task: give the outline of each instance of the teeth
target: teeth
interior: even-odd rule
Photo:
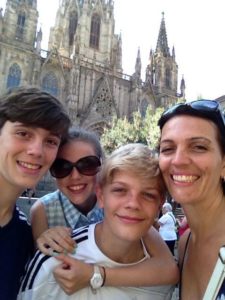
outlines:
[[[81,189],[85,186],[83,185],[79,185],[77,186],[70,186],[70,189],[76,191]]]
[[[25,167],[29,169],[35,170],[40,168],[40,165],[36,165],[29,163],[23,162],[19,162],[21,166]]]
[[[173,180],[181,182],[189,182],[187,183],[194,182],[197,178],[197,176],[191,176],[193,175],[188,176],[184,175],[173,175]]]

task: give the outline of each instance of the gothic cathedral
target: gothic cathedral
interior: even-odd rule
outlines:
[[[148,105],[154,109],[159,106],[166,106],[180,98],[185,98],[185,81],[181,79],[180,92],[177,92],[178,78],[178,68],[175,57],[175,49],[170,50],[168,46],[164,15],[162,17],[158,38],[155,50],[150,50],[149,63],[146,67],[144,82],[141,78],[141,63],[140,52],[138,48],[135,69],[133,75],[124,75],[122,67],[122,37],[114,32],[115,23],[114,14],[114,2],[110,0],[61,0],[58,9],[55,20],[55,26],[51,28],[47,50],[42,49],[42,31],[37,29],[38,19],[37,0],[7,0],[5,11],[0,10],[0,90],[2,94],[9,88],[22,85],[38,86],[54,95],[67,105],[69,112],[74,124],[101,133],[103,127],[108,125],[113,115],[120,117],[125,116],[129,117],[133,111],[140,110],[143,116]]]

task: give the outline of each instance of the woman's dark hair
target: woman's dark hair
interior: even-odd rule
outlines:
[[[71,127],[73,128],[70,128],[68,133],[66,137],[63,141],[61,145],[61,147],[71,141],[80,141],[85,142],[92,145],[95,151],[96,156],[101,159],[105,158],[104,157],[104,153],[102,148],[100,142],[99,138],[95,132],[89,131],[85,129],[76,127]]]

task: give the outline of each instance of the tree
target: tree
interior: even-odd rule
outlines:
[[[133,113],[132,117],[129,122],[126,117],[121,119],[113,118],[110,128],[105,128],[103,134],[101,138],[101,142],[107,154],[111,152],[118,147],[125,144],[130,143],[136,142],[143,143],[149,146],[153,150],[155,150],[157,146],[160,132],[157,124],[158,120],[162,113],[164,109],[162,108],[157,108],[154,112],[149,106],[146,111],[145,117],[142,117],[139,111]]]

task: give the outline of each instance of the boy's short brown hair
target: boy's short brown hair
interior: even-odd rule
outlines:
[[[25,125],[33,127],[39,127],[48,130],[53,133],[62,136],[66,135],[70,125],[70,121],[69,116],[65,108],[61,102],[52,95],[37,88],[31,87],[21,87],[7,91],[9,92],[0,98],[0,129],[3,127],[6,121],[16,122],[20,122]]]

